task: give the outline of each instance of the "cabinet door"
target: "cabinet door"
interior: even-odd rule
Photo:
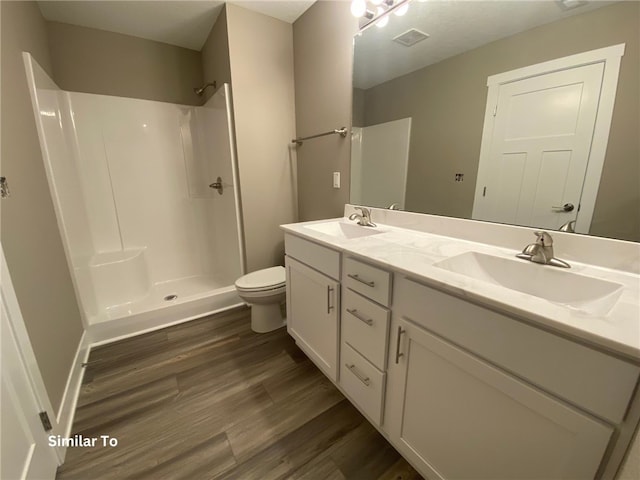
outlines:
[[[392,337],[393,341],[388,373],[386,416],[388,432],[395,445],[429,477],[445,479],[587,479],[595,476],[612,432],[612,428],[566,405],[429,333],[404,319],[394,319]]]
[[[286,257],[287,283],[287,330],[299,346],[330,379],[337,382],[338,348],[339,290],[339,283],[290,257]]]

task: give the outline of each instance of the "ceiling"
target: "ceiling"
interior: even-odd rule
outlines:
[[[46,20],[99,29],[153,40],[199,51],[202,47],[225,2],[216,0],[159,0],[155,1],[125,0],[118,1],[85,0],[81,1],[39,1],[40,10]],[[241,0],[231,0],[230,3],[279,19],[288,23],[292,23],[313,4],[316,0],[290,0],[286,1],[260,0],[249,1]]]
[[[450,57],[532,28],[614,3],[610,1],[597,1],[581,2],[579,7],[567,10],[554,0],[522,0],[518,1],[500,0],[472,0],[454,1],[431,0],[423,2],[412,1],[408,13],[400,18],[391,14],[389,23],[383,28],[371,26],[355,39],[354,87],[366,89],[397,77],[417,70]],[[411,47],[404,47],[391,39],[415,27],[430,36]]]

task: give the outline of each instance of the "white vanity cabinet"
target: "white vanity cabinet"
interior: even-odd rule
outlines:
[[[345,249],[346,239],[331,240],[327,234],[316,243],[307,239],[314,230],[295,226],[304,234],[285,234],[287,278],[288,331],[303,350],[421,474],[430,479],[586,479],[609,480],[614,478],[640,420],[640,362],[633,356],[542,322],[516,301],[515,306],[451,285],[426,269],[414,273],[402,254],[397,265],[382,253],[382,242],[357,242]],[[585,317],[585,321],[604,321]]]
[[[391,273],[356,259],[347,257],[343,260],[342,287],[341,343],[340,380],[339,384],[352,401],[363,411],[376,426],[381,426],[382,420],[386,380],[387,347],[390,317],[389,305],[391,296]]]
[[[454,479],[482,478],[501,479],[538,478],[543,479],[585,479],[594,478],[612,433],[612,428],[554,399],[407,321],[393,322],[401,334],[398,364],[389,367],[386,430],[398,449],[423,471],[430,472],[429,478]]]
[[[575,405],[621,420],[633,392],[639,374],[636,366],[435,290],[401,277],[395,283],[385,413],[385,430],[398,450],[430,477],[446,479],[473,478],[509,479],[518,478],[588,479],[596,476],[614,430],[613,426]],[[501,330],[502,320],[510,322],[514,329]],[[550,359],[557,362],[554,369],[543,371]],[[571,404],[560,397],[571,397]]]
[[[339,318],[340,312],[340,285],[339,280],[340,256],[338,252],[291,235],[285,235],[286,256],[285,260],[287,280],[287,331],[295,340],[297,344],[332,381],[337,381],[338,367]]]

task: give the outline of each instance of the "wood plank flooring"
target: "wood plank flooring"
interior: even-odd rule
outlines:
[[[347,479],[370,480],[417,480],[422,478],[386,441],[295,345],[284,329],[266,334],[255,334],[250,329],[249,309],[241,308],[92,349],[78,404],[72,434],[99,438],[95,447],[72,447],[68,449],[65,464],[58,469],[57,479],[241,479],[332,480]],[[117,447],[101,446],[101,434],[118,440]]]

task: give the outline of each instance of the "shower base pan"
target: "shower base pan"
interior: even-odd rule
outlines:
[[[106,308],[100,315],[89,318],[88,332],[93,345],[115,341],[130,336],[139,334],[244,305],[243,301],[238,297],[234,284],[226,285],[212,277],[199,276],[159,283],[153,286],[147,295],[137,301]]]

